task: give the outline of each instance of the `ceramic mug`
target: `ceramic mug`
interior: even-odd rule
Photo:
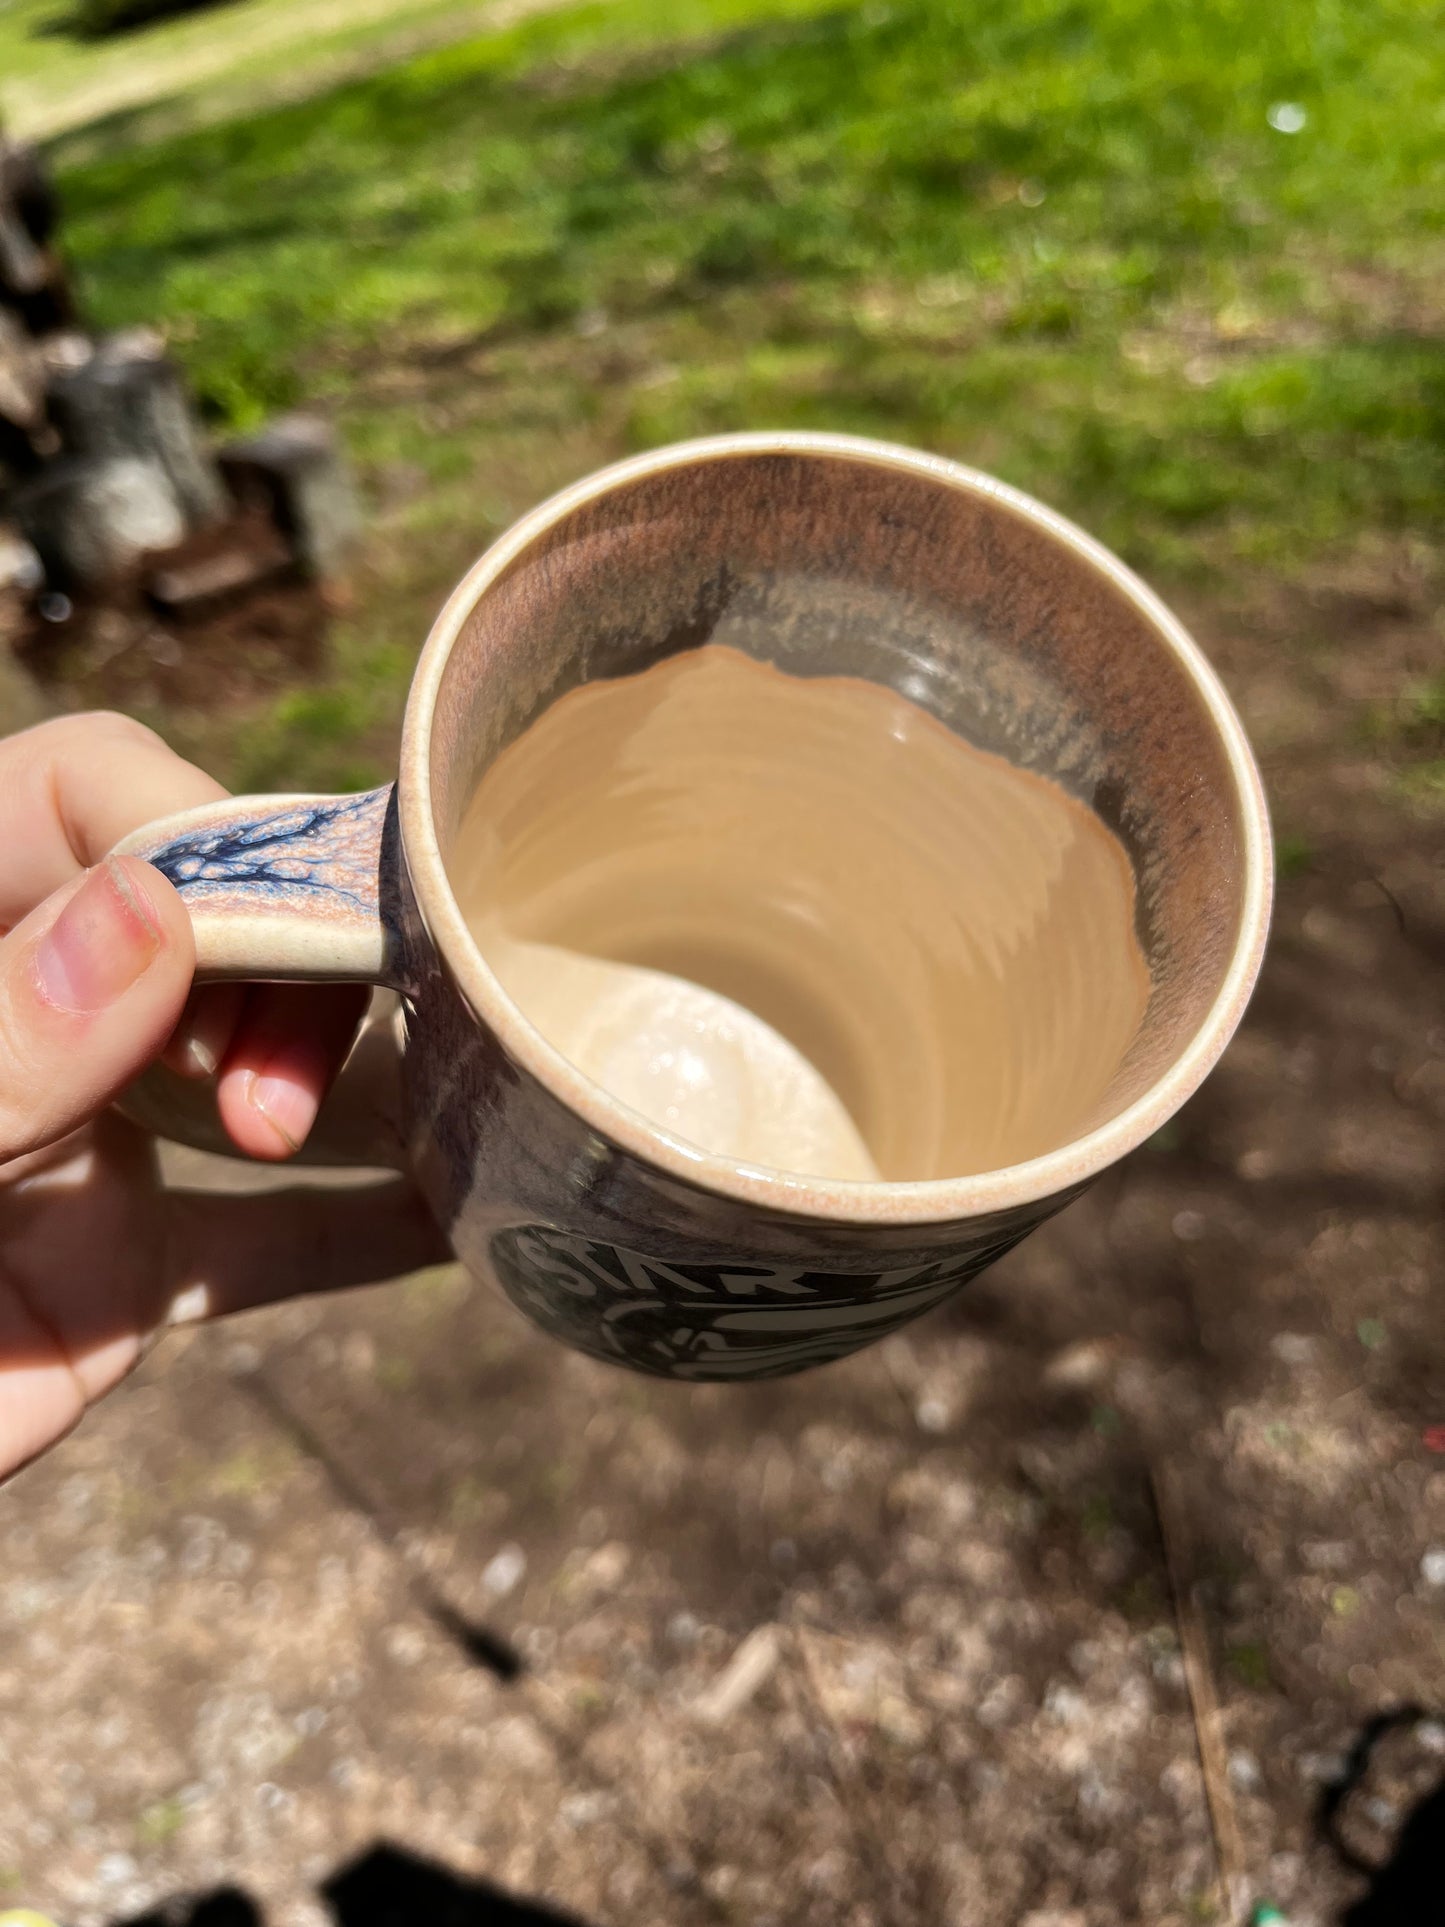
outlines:
[[[1212,670],[1175,618],[1123,564],[1063,518],[984,474],[900,448],[827,434],[718,436],[644,455],[580,482],[526,516],[477,563],[446,603],[420,656],[406,711],[398,782],[365,795],[236,797],[141,830],[124,847],[151,860],[179,889],[194,922],[200,978],[367,981],[399,992],[391,1098],[363,1113],[342,1078],[311,1151],[412,1172],[460,1258],[549,1334],[594,1356],[670,1378],[727,1380],[785,1373],[850,1353],[936,1306],[1161,1126],[1200,1084],[1236,1028],[1261,963],[1271,896],[1271,840],[1261,784],[1239,721]],[[579,683],[629,672],[716,638],[798,673],[847,673],[890,685],[975,743],[1052,776],[1093,807],[1125,843],[1138,881],[1138,926],[1153,981],[1144,1024],[1087,1126],[1044,1156],[959,1179],[878,1183],[831,1181],[726,1161],[665,1133],[575,1070],[510,1002],[464,923],[448,877],[448,851],[484,767],[552,702]],[[216,1134],[153,1089],[139,1107],[168,1134],[214,1145]]]

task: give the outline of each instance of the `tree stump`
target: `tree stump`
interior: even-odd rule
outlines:
[[[103,339],[83,362],[52,373],[49,385],[50,414],[68,453],[87,458],[128,458],[155,465],[168,479],[187,528],[195,530],[221,519],[228,507],[220,476],[191,410],[178,368],[165,354],[158,338],[144,330]]]
[[[302,568],[316,581],[337,579],[360,534],[361,515],[353,478],[346,457],[330,424],[320,418],[298,413],[278,418],[257,435],[221,448],[219,465],[240,505],[265,507],[292,544]]]
[[[39,335],[73,324],[76,311],[63,263],[49,244],[58,218],[57,200],[50,180],[36,149],[10,141],[0,132],[0,304],[17,310],[30,333]]]
[[[12,508],[21,529],[40,554],[50,582],[86,589],[106,587],[122,576],[146,553],[173,548],[185,535],[184,521],[168,476],[156,464],[131,457],[72,457],[58,459],[14,493]]]
[[[59,221],[58,196],[38,152],[33,146],[9,139],[0,131],[0,196],[11,208],[37,246],[47,246]]]
[[[28,598],[39,590],[44,580],[43,564],[34,548],[16,528],[0,521],[0,596],[9,595]]]
[[[37,441],[44,427],[45,368],[38,350],[16,320],[0,308],[0,489],[7,475],[14,477],[24,475],[39,463]]]
[[[11,654],[12,646],[24,633],[32,599],[43,582],[43,567],[34,549],[13,527],[0,522],[0,736],[39,721],[46,711],[40,691]]]

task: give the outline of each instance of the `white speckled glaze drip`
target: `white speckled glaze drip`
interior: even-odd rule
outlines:
[[[528,1017],[576,1067],[642,1118],[711,1154],[800,1173],[856,1181],[878,1181],[881,1176],[860,1132],[826,1077],[777,1030],[740,1003],[677,975],[588,955],[555,945],[515,940],[481,920],[473,927],[492,966]]]

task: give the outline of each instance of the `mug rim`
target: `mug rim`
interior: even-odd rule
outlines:
[[[672,1178],[746,1205],[786,1215],[842,1224],[921,1225],[960,1221],[1045,1200],[1080,1187],[1155,1133],[1197,1089],[1230,1042],[1263,963],[1273,893],[1272,838],[1262,780],[1237,713],[1205,654],[1159,597],[1107,548],[1063,516],[1010,485],[953,460],[866,438],[818,431],[756,431],[695,438],[613,463],[558,492],[522,516],[474,563],[443,604],[419,657],[405,713],[398,790],[402,846],[421,918],[442,962],[470,1009],[496,1036],[509,1058],[600,1137]],[[665,1132],[580,1071],[527,1019],[505,991],[466,926],[446,871],[431,805],[430,753],[437,698],[447,664],[467,619],[492,584],[542,535],[579,508],[643,477],[713,461],[774,454],[815,456],[904,471],[987,500],[1074,554],[1129,600],[1169,650],[1203,704],[1233,780],[1242,828],[1243,896],[1230,961],[1216,997],[1190,1040],[1142,1095],[1111,1119],[1038,1157],[963,1177],[892,1182],[824,1179],[714,1155]]]

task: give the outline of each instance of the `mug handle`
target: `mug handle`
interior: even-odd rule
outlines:
[[[394,783],[359,795],[272,795],[229,798],[144,825],[116,845],[116,853],[138,856],[154,865],[175,887],[189,911],[195,938],[197,981],[364,982],[403,994],[411,988],[403,934],[400,840]],[[402,1134],[396,998],[378,997],[296,1163],[408,1168]],[[124,1093],[117,1106],[131,1120],[159,1136],[205,1151],[239,1157],[219,1121],[212,1088],[154,1066]]]

